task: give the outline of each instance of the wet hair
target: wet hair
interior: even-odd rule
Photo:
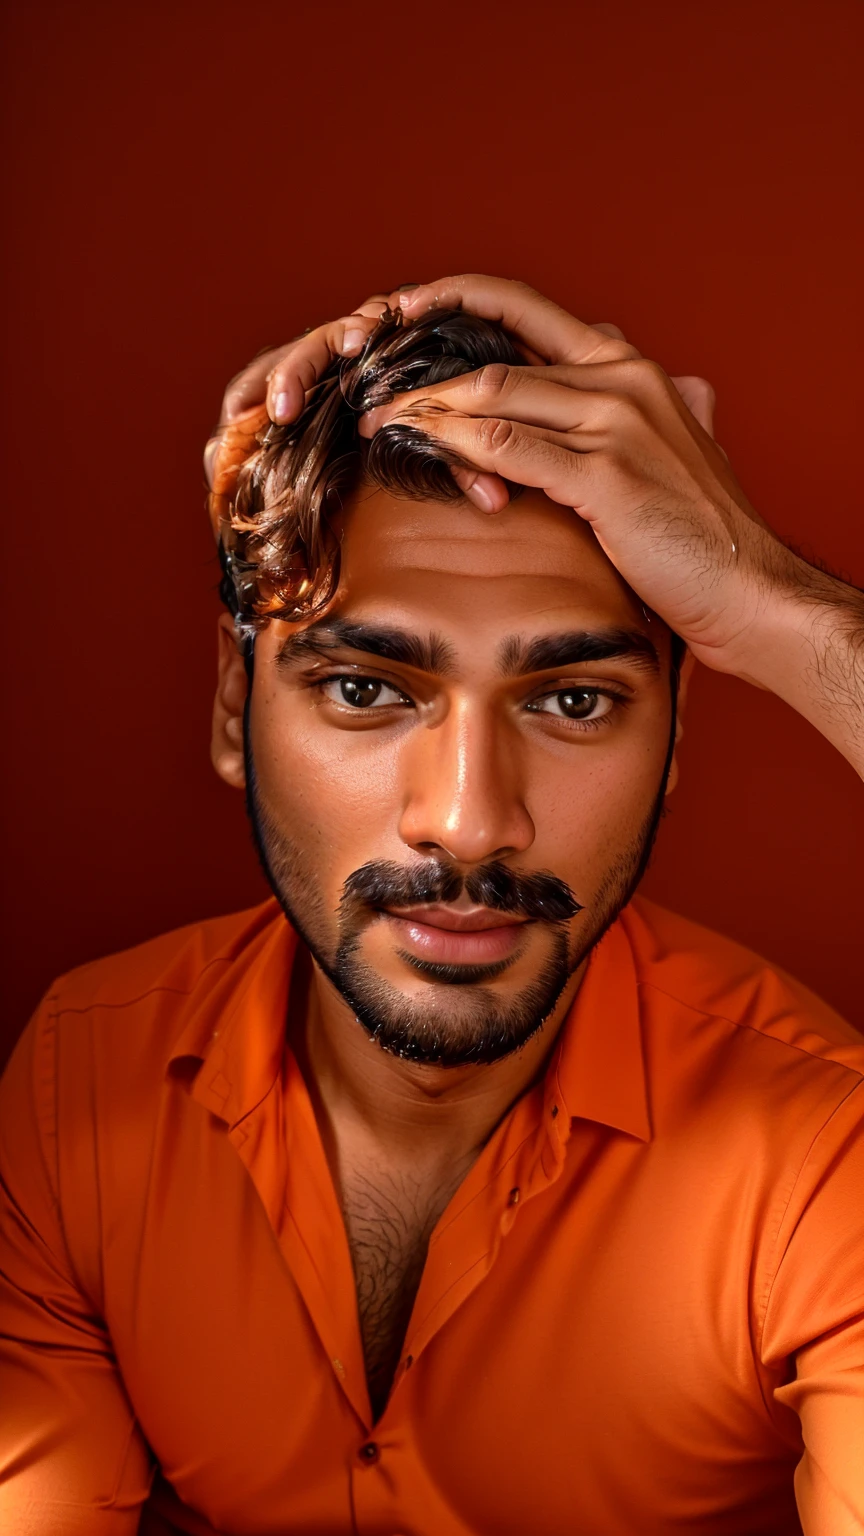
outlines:
[[[281,426],[267,422],[263,409],[246,437],[231,495],[210,497],[223,574],[219,592],[235,619],[238,636],[250,660],[256,632],[274,617],[295,621],[315,617],[332,599],[339,581],[339,540],[332,523],[350,492],[365,477],[397,496],[445,502],[462,498],[451,469],[470,465],[418,427],[404,422],[386,424],[370,439],[360,439],[357,426],[360,415],[402,393],[427,387],[497,362],[518,366],[525,361],[506,332],[498,325],[457,310],[433,311],[416,321],[404,324],[401,312],[386,311],[358,357],[334,360],[321,376],[297,421]],[[677,672],[684,649],[680,642],[673,649],[673,666]],[[511,496],[522,488],[510,485]]]
[[[370,440],[360,438],[357,425],[360,415],[404,392],[420,389],[473,371],[492,361],[518,365],[524,360],[501,327],[457,311],[440,311],[403,326],[401,314],[387,311],[357,358],[334,360],[319,380],[298,420],[284,426],[266,425],[256,438],[258,446],[240,467],[228,517],[223,517],[218,530],[223,568],[222,596],[237,619],[238,631],[255,631],[270,618],[299,619],[313,616],[331,600],[339,579],[339,544],[332,525],[347,495],[364,476],[396,495],[442,501],[459,500],[461,493],[450,470],[465,461],[413,425],[388,423]]]

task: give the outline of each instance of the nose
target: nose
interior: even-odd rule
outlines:
[[[526,851],[535,839],[535,828],[525,802],[519,774],[518,757],[504,725],[487,715],[480,716],[468,700],[453,701],[444,720],[414,733],[403,763],[405,776],[403,809],[399,830],[404,844],[424,854],[445,853],[451,860],[467,865]]]

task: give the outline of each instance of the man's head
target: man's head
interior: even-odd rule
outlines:
[[[527,491],[491,518],[458,497],[446,460],[416,430],[391,427],[364,463],[352,399],[346,407],[332,390],[317,407],[332,431],[314,435],[315,401],[295,429],[267,447],[245,475],[234,513],[258,542],[234,557],[245,585],[247,631],[257,629],[251,698],[244,717],[247,676],[229,625],[223,621],[221,672],[214,724],[214,760],[223,778],[246,787],[258,845],[274,890],[326,976],[385,1048],[418,1061],[492,1061],[525,1043],[552,1010],[574,971],[631,894],[650,853],[670,769],[678,662],[671,635],[623,583],[584,522],[537,491]],[[486,362],[513,350],[502,332],[460,316],[464,371]],[[278,537],[283,541],[261,583],[273,618],[252,610],[256,552]],[[313,481],[320,492],[318,529],[299,528],[292,488]],[[316,475],[304,480],[296,449],[304,440],[317,450]],[[399,375],[394,387],[431,382],[427,362]],[[361,406],[376,405],[393,379],[381,383],[380,374]],[[359,366],[375,371],[375,338]],[[385,347],[399,332],[383,328]]]

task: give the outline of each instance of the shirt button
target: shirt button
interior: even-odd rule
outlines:
[[[520,1201],[521,1191],[519,1187],[515,1187],[509,1192],[508,1204],[511,1206],[515,1206]]]
[[[551,1114],[552,1118],[557,1117],[558,1113],[558,1108],[557,1104],[553,1104],[551,1110]]]
[[[380,1458],[380,1449],[376,1443],[370,1441],[363,1445],[360,1449],[358,1454],[361,1461],[364,1465],[372,1465],[378,1462]]]

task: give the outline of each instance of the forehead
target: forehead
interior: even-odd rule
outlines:
[[[642,604],[612,566],[587,524],[569,509],[556,505],[539,490],[527,490],[500,513],[491,517],[464,501],[444,503],[399,498],[379,489],[364,487],[350,499],[343,514],[340,583],[333,611],[359,617],[380,612],[382,607],[407,619],[457,627],[469,621],[475,633],[484,626],[512,631],[514,623],[553,628],[563,620],[634,626],[654,635],[660,625],[648,626]]]

